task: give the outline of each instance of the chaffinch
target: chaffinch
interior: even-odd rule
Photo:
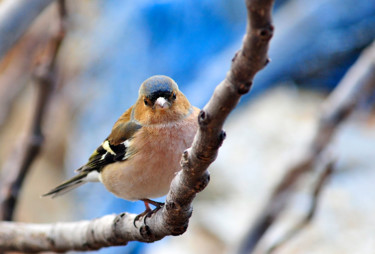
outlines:
[[[135,104],[124,113],[114,125],[110,134],[94,152],[86,164],[76,170],[77,175],[43,195],[57,197],[87,182],[95,182],[100,181],[107,189],[118,197],[128,200],[143,200],[147,209],[142,215],[151,212],[149,204],[154,204],[158,209],[163,204],[149,199],[163,196],[168,192],[171,181],[180,167],[180,159],[184,150],[190,147],[198,127],[197,117],[199,112],[198,108],[192,106],[173,80],[167,76],[157,75],[149,78],[143,82],[139,90],[139,96]]]

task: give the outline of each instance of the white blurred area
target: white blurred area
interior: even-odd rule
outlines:
[[[197,253],[233,253],[265,204],[273,188],[290,165],[300,157],[313,135],[323,95],[282,86],[260,96],[249,104],[235,110],[225,126],[227,137],[214,164],[210,167],[211,181],[207,188],[199,194],[194,202],[194,212],[187,231],[184,235],[177,237],[169,237],[168,243],[156,243],[149,247],[147,253],[180,253],[184,254]],[[329,254],[356,253],[375,253],[375,219],[373,215],[375,210],[375,170],[375,125],[374,116],[370,116],[365,112],[355,112],[353,116],[342,124],[338,129],[331,148],[333,154],[338,160],[333,174],[323,189],[316,213],[311,223],[296,236],[276,250],[275,253],[325,253]],[[282,215],[258,246],[256,253],[263,253],[305,215],[310,204],[313,179],[304,179],[291,200],[291,206]],[[310,174],[306,178],[315,178]]]

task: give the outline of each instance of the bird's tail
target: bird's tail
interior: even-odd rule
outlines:
[[[81,172],[81,173],[51,190],[49,192],[42,195],[43,197],[46,196],[52,196],[52,198],[54,198],[62,195],[82,185],[87,182],[85,179],[87,177],[88,173],[86,172]]]

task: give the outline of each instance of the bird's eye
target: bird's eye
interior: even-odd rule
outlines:
[[[175,100],[176,98],[176,94],[174,92],[172,95],[172,99]]]
[[[149,103],[147,99],[144,99],[144,103],[147,107],[149,104]]]

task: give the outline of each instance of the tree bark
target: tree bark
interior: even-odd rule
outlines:
[[[370,46],[363,51],[359,58],[348,71],[332,93],[328,96],[323,105],[315,136],[307,148],[305,154],[294,164],[290,167],[275,188],[265,207],[261,211],[242,243],[238,253],[243,254],[251,253],[256,247],[258,243],[286,207],[289,201],[294,188],[302,177],[307,173],[312,171],[316,163],[323,155],[327,146],[331,141],[339,126],[354,110],[359,103],[374,94],[375,88],[375,41]]]
[[[246,5],[248,12],[247,21],[248,25],[242,48],[237,52],[232,61],[232,65],[224,81],[219,84],[210,100],[198,116],[199,128],[191,148],[187,149],[183,154],[181,162],[182,169],[174,178],[164,206],[150,217],[136,222],[136,228],[133,224],[135,215],[126,213],[118,215],[110,215],[91,221],[85,221],[69,223],[42,224],[32,224],[4,222],[0,224],[0,246],[3,250],[34,251],[47,251],[90,250],[112,245],[124,245],[129,241],[135,241],[150,242],[158,240],[168,235],[179,235],[186,231],[189,219],[192,213],[192,208],[191,204],[197,193],[203,190],[209,182],[208,166],[215,160],[219,149],[225,137],[225,133],[222,129],[225,120],[230,112],[234,109],[242,95],[246,94],[250,90],[254,76],[260,70],[266,66],[269,61],[267,55],[270,40],[273,34],[273,28],[271,21],[272,0],[246,0]]]

